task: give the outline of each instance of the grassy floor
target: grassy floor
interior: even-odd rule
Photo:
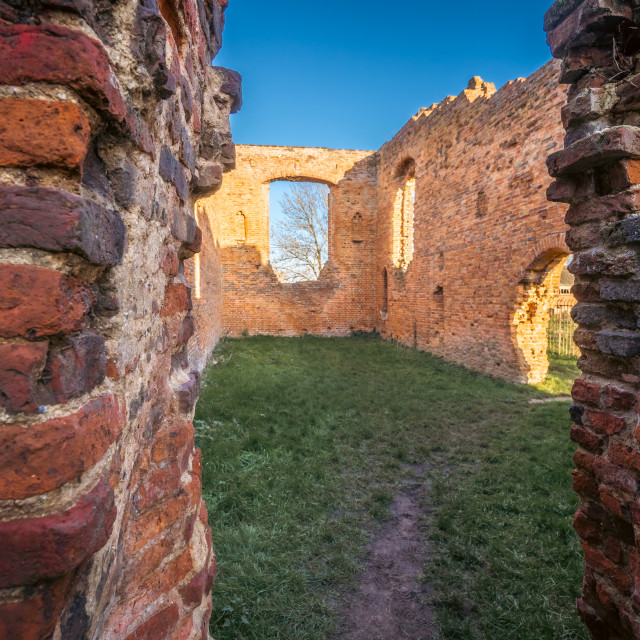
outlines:
[[[208,368],[196,414],[197,443],[203,450],[203,487],[218,560],[211,631],[216,640],[321,639],[335,631],[334,606],[356,579],[367,537],[387,515],[387,508],[402,481],[413,474],[412,463],[427,466],[431,505],[425,505],[425,528],[434,557],[423,577],[436,587],[434,602],[442,639],[485,638],[496,639],[586,638],[573,607],[581,582],[582,562],[570,522],[577,502],[570,488],[571,455],[568,403],[530,404],[530,398],[546,396],[542,390],[492,380],[422,353],[366,337],[343,339],[282,339],[259,337],[222,343],[213,356],[219,364]]]
[[[558,355],[549,353],[549,370],[546,380],[535,387],[540,390],[555,395],[570,395],[571,389],[573,382],[580,374],[579,370],[576,363],[577,361],[576,357]]]

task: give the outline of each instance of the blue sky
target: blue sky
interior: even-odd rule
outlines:
[[[238,70],[243,76],[244,107],[231,120],[236,143],[367,149],[377,149],[403,126],[420,108],[462,91],[471,77],[477,74],[499,86],[511,79],[532,73],[550,58],[542,26],[543,16],[551,0],[495,0],[488,2],[461,0],[456,2],[356,0],[333,2],[306,0],[231,0],[228,8],[223,47],[213,63]]]

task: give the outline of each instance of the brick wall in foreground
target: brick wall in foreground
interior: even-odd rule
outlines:
[[[640,301],[640,265],[638,261],[640,218],[640,76],[637,72],[640,59],[640,11],[636,3],[607,0],[568,0],[554,4],[546,15],[545,25],[553,54],[562,60],[562,79],[571,85],[562,116],[566,129],[565,148],[549,156],[548,165],[555,182],[549,191],[550,199],[569,203],[567,241],[576,252],[571,271],[577,276],[573,291],[578,301],[574,314],[579,327],[575,337],[583,355],[578,362],[583,374],[573,387],[572,417],[576,421],[571,433],[579,448],[575,456],[574,487],[581,499],[574,523],[584,551],[586,565],[579,611],[594,640],[628,640],[640,638],[640,514],[638,484],[640,476],[640,429],[638,423],[638,393],[640,389],[640,336],[638,332],[638,305]]]
[[[239,76],[210,64],[219,47],[226,1],[120,0],[104,3],[85,0],[0,1],[0,639],[59,639],[142,640],[207,638],[215,562],[206,511],[201,501],[200,458],[194,447],[191,419],[200,375],[190,367],[185,348],[194,330],[191,294],[185,282],[185,262],[199,249],[200,235],[193,214],[197,198],[214,192],[233,153],[227,115],[239,106]]]

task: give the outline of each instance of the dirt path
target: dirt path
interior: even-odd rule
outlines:
[[[385,523],[369,544],[365,570],[360,578],[358,589],[340,609],[339,614],[343,621],[341,632],[335,636],[333,640],[431,640],[436,637],[433,611],[426,602],[432,588],[421,580],[423,566],[428,560],[428,551],[425,545],[425,536],[421,529],[420,519],[425,513],[421,503],[425,491],[423,482],[409,481],[396,496],[390,508],[392,519]]]

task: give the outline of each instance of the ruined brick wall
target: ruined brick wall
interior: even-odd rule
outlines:
[[[378,299],[375,326],[384,336],[426,350],[479,371],[512,380],[538,382],[546,373],[546,311],[549,288],[543,281],[557,261],[569,253],[564,241],[564,207],[546,202],[547,174],[544,157],[563,142],[559,111],[566,93],[557,83],[557,64],[550,63],[528,78],[510,82],[496,93],[494,86],[474,77],[464,92],[418,113],[395,137],[378,151]],[[409,214],[402,210],[416,191],[411,237]],[[410,251],[400,249],[402,234]],[[405,184],[410,190],[402,201]]]
[[[298,335],[309,333],[320,335],[346,335],[352,330],[370,329],[374,302],[375,220],[375,162],[371,157],[372,152],[330,149],[238,145],[236,169],[227,174],[220,191],[204,202],[217,238],[222,270],[223,320],[221,329],[224,334],[239,335],[244,331],[277,335]],[[329,236],[329,260],[318,280],[313,282],[288,284],[279,282],[269,264],[269,217],[268,213],[269,183],[282,179],[315,181],[330,185]],[[200,299],[195,300],[196,325],[203,328],[208,321],[207,303],[209,288],[204,284],[206,259],[203,248],[200,265]],[[212,341],[206,331],[202,335],[197,331],[201,353],[209,353]]]
[[[342,335],[352,330],[378,330],[385,337],[435,353],[471,368],[511,380],[537,382],[547,374],[546,329],[553,285],[569,252],[564,240],[564,205],[547,203],[545,190],[550,182],[545,163],[547,154],[561,145],[563,134],[559,113],[567,92],[558,84],[558,64],[550,63],[528,78],[509,83],[499,91],[476,77],[460,95],[421,111],[388,143],[375,153],[305,148],[238,146],[237,168],[228,175],[221,190],[207,201],[219,228],[224,314],[222,332],[238,336],[244,329],[252,333]],[[291,285],[279,283],[269,266],[268,183],[281,178],[309,178],[333,184],[330,218],[330,260],[318,282]],[[204,325],[210,315],[196,303],[197,321]],[[206,331],[199,342],[212,342]],[[206,306],[207,287],[200,289]],[[198,351],[206,355],[211,350],[203,346]]]
[[[578,301],[574,314],[579,327],[574,337],[583,354],[578,363],[583,373],[573,386],[572,416],[575,422],[571,435],[580,446],[575,456],[574,487],[581,497],[574,524],[584,550],[586,565],[579,610],[594,639],[614,640],[640,638],[640,557],[637,549],[640,526],[638,483],[640,472],[640,453],[637,399],[640,386],[638,311],[640,300],[640,266],[638,262],[640,194],[640,9],[635,2],[607,0],[568,0],[554,4],[544,20],[553,54],[562,60],[562,79],[571,85],[562,116],[566,128],[565,149],[549,156],[549,173],[557,179],[548,192],[551,199],[569,203],[567,241],[576,254],[570,269],[576,276],[573,292]]]
[[[192,413],[198,387],[198,372],[190,369],[185,347],[193,331],[190,290],[185,283],[185,261],[198,250],[200,235],[193,214],[197,198],[214,192],[233,155],[227,115],[239,106],[239,76],[210,64],[220,45],[226,0],[112,0],[4,0],[0,4],[0,529],[0,638],[138,640],[208,638],[214,559],[206,511],[201,501],[200,460],[193,442]]]

